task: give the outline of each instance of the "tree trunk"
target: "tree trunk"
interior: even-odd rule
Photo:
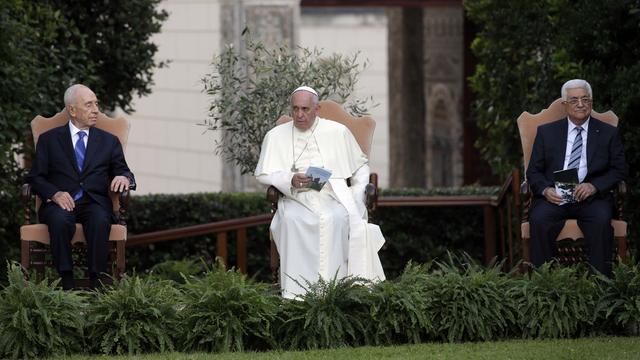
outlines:
[[[425,170],[426,163],[425,140],[426,136],[425,123],[426,105],[424,96],[423,45],[423,8],[389,8],[388,13],[389,96],[390,102],[389,125],[390,173],[389,183],[391,187],[426,187]]]

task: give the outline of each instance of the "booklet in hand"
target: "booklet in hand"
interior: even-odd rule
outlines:
[[[315,190],[320,191],[324,185],[328,180],[332,174],[329,170],[317,167],[310,166],[306,171],[306,175],[312,178],[312,180],[307,186],[307,187]]]
[[[578,174],[577,168],[569,168],[571,169],[559,170],[554,172],[554,178],[556,193],[563,199],[560,205],[577,202],[573,196],[574,191],[576,187],[579,183]]]

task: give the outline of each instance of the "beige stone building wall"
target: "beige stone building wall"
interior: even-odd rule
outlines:
[[[208,106],[207,96],[203,94],[200,80],[209,70],[209,65],[213,54],[219,52],[221,42],[220,15],[219,2],[206,0],[166,0],[160,6],[170,14],[160,33],[152,40],[160,47],[156,58],[171,61],[168,67],[156,70],[154,76],[155,84],[150,95],[135,101],[136,112],[128,117],[131,121],[131,132],[126,156],[129,164],[136,175],[138,186],[137,194],[158,193],[180,193],[216,191],[221,188],[221,159],[214,155],[213,141],[216,135],[212,132],[203,133],[205,127],[196,125],[206,118]]]
[[[221,158],[214,153],[214,141],[218,135],[196,124],[202,124],[208,112],[208,98],[202,91],[201,78],[210,71],[210,61],[222,48],[223,31],[221,18],[222,6],[230,4],[229,0],[164,0],[160,6],[170,13],[161,33],[152,39],[160,47],[156,58],[171,61],[167,68],[157,69],[154,76],[155,84],[150,95],[136,100],[134,106],[136,113],[127,116],[131,121],[131,131],[127,154],[128,163],[136,175],[139,186],[137,194],[160,193],[180,193],[220,191],[223,186]],[[341,11],[326,13],[302,10],[297,37],[302,46],[324,48],[326,53],[336,52],[351,54],[357,49],[361,51],[361,58],[370,60],[370,66],[361,76],[357,91],[359,97],[373,96],[380,105],[371,111],[377,122],[371,164],[372,169],[380,175],[380,185],[384,187],[388,182],[387,98],[386,51],[386,19],[383,11]],[[260,1],[251,1],[254,5]]]

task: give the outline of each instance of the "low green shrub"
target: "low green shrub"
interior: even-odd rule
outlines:
[[[268,213],[271,207],[263,192],[257,193],[203,193],[181,194],[159,194],[136,196],[131,197],[127,223],[129,235],[132,235],[243,217]],[[215,263],[216,237],[212,234],[177,240],[127,248],[127,267],[141,273],[148,271],[155,265],[169,260],[202,259],[209,264]],[[248,272],[255,275],[258,280],[270,281],[269,256],[269,242],[268,225],[255,228],[247,231],[248,263]],[[235,264],[236,259],[235,234],[229,233],[229,264]]]
[[[79,293],[59,290],[57,281],[50,285],[47,280],[36,282],[26,280],[21,266],[15,262],[7,265],[8,284],[0,291],[0,357],[7,358],[41,358],[79,353],[83,350],[85,317],[86,308],[82,297]]]
[[[192,259],[185,259],[181,260],[168,260],[153,266],[150,270],[149,275],[157,279],[166,280],[170,280],[176,283],[183,284],[186,277],[191,277],[204,274],[207,269],[206,265],[202,259],[198,260]]]
[[[169,281],[159,280],[134,275],[125,277],[112,286],[94,293],[90,303],[88,315],[88,339],[99,339],[95,344],[95,351],[105,354],[137,354],[155,352],[171,351],[175,349],[173,337],[180,333],[180,324],[177,320],[177,310],[180,294]]]
[[[307,292],[298,299],[290,300],[284,300],[280,315],[282,322],[278,325],[276,338],[280,341],[280,347],[286,349],[299,349],[303,350],[358,345],[371,343],[367,329],[371,328],[371,319],[370,310],[373,299],[367,281],[353,277],[339,279],[335,277],[329,280],[321,279],[314,284],[306,283]]]
[[[502,263],[487,267],[480,265],[467,255],[457,256],[449,254],[446,262],[435,262],[439,270],[430,275],[425,284],[427,293],[430,298],[427,310],[433,317],[434,328],[429,335],[434,339],[452,342],[504,339],[513,332],[518,316],[516,304],[513,297],[508,296],[508,290],[517,284],[510,275],[501,271]]]
[[[430,264],[424,265],[415,265],[410,262],[405,268],[404,272],[396,279],[377,283],[372,287],[373,301],[371,307],[371,313],[373,320],[370,324],[373,328],[369,330],[375,345],[386,345],[408,343],[419,343],[426,338],[426,334],[434,332],[433,314],[428,311],[431,298],[428,293],[425,284],[429,277]]]
[[[187,351],[300,350],[363,345],[389,345],[430,341],[491,341],[513,338],[561,338],[597,335],[637,334],[640,317],[640,265],[622,264],[615,265],[612,279],[591,275],[586,267],[558,267],[546,265],[526,275],[501,272],[502,263],[485,268],[466,255],[448,255],[446,261],[420,265],[408,264],[398,278],[374,284],[357,278],[332,279],[306,285],[309,292],[295,300],[283,300],[272,292],[269,284],[256,282],[235,270],[225,270],[221,263],[199,275],[183,275],[184,285],[152,276],[130,276],[99,292],[64,292],[56,288],[56,283],[26,281],[18,264],[9,265],[9,284],[0,290],[0,357],[37,358],[94,351],[106,354],[136,354],[150,352]]]
[[[271,327],[277,313],[279,298],[271,293],[270,285],[255,282],[236,270],[225,270],[224,265],[219,261],[215,267],[206,272],[202,277],[188,277],[184,286],[184,307],[181,312],[181,321],[185,329],[181,341],[183,351],[200,351],[217,352],[242,351],[246,349],[257,350],[273,347],[274,342]]]
[[[408,260],[423,263],[439,258],[446,258],[447,251],[465,251],[475,259],[481,260],[483,255],[483,211],[481,207],[383,207],[376,210],[373,220],[381,226],[386,242],[379,254],[388,279],[400,276]],[[128,230],[131,235],[267,213],[270,211],[270,203],[266,200],[264,192],[249,193],[226,193],[164,194],[133,196],[131,200],[128,224]],[[216,240],[214,235],[207,235],[154,244],[127,248],[128,267],[139,272],[149,271],[154,265],[170,260],[193,259],[203,258],[206,263],[214,263]],[[248,230],[248,273],[258,280],[267,282],[271,281],[268,225]],[[403,196],[495,194],[497,187],[466,187],[462,188],[410,189],[387,189],[382,191],[382,196]],[[229,233],[229,263],[234,264],[236,260],[235,234]]]
[[[605,318],[621,328],[623,333],[636,336],[640,335],[640,264],[631,265],[633,264],[618,263],[613,266],[613,278],[600,278],[605,283],[604,290],[604,294],[601,302],[606,312]]]
[[[479,261],[483,259],[484,239],[483,209],[479,206],[457,206],[423,207],[416,206],[412,207],[379,207],[374,214],[374,221],[380,226],[387,241],[379,253],[387,278],[394,278],[400,275],[408,261],[424,263],[438,259],[445,260],[448,252],[466,252],[474,259]],[[465,186],[456,188],[438,188],[426,189],[414,188],[386,189],[382,190],[380,196],[441,196],[464,195],[495,195],[500,191],[498,187]]]
[[[530,275],[519,279],[518,284],[509,290],[508,296],[518,300],[517,314],[522,336],[526,338],[563,338],[588,335],[598,321],[600,308],[599,302],[603,295],[603,291],[596,279],[585,267],[557,267],[547,263],[535,270]]]

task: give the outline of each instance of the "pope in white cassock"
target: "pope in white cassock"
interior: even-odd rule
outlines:
[[[294,298],[305,293],[305,289],[298,284],[314,283],[321,277],[328,280],[334,277],[357,276],[376,281],[384,280],[384,274],[377,252],[385,241],[378,226],[367,223],[367,212],[365,204],[365,187],[369,180],[368,158],[361,150],[352,133],[342,124],[315,116],[319,108],[317,91],[303,85],[292,92],[291,99],[291,114],[294,120],[272,128],[265,136],[255,174],[259,182],[276,187],[284,195],[279,198],[277,211],[272,221],[270,228],[281,259],[280,272],[282,295],[288,298]],[[319,191],[307,188],[312,179],[304,173],[310,166],[323,168],[332,172],[329,180]],[[351,178],[351,187],[347,186],[347,178]]]

